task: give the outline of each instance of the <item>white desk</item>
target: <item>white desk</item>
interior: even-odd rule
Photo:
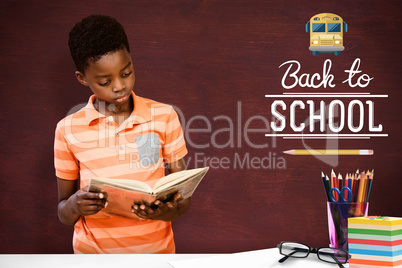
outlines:
[[[308,258],[300,259],[290,258],[283,263],[277,261],[282,257],[276,248],[231,254],[164,254],[150,255],[146,254],[130,255],[23,255],[19,254],[13,255],[0,255],[0,268],[22,268],[26,267],[33,268],[119,268],[127,267],[154,268],[179,268],[186,267],[197,268],[205,267],[209,268],[214,267],[221,267],[264,268],[284,268],[297,267],[338,268],[337,264],[331,264],[318,260],[316,254],[310,254]]]

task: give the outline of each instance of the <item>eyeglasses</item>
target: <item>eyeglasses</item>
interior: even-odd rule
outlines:
[[[278,246],[280,254],[286,256],[279,260],[280,264],[290,257],[297,258],[305,258],[311,253],[315,253],[320,260],[330,263],[338,264],[339,268],[345,268],[341,263],[346,263],[351,256],[348,252],[342,249],[330,248],[329,247],[325,248],[312,248],[304,244],[295,242],[289,242],[283,241]]]

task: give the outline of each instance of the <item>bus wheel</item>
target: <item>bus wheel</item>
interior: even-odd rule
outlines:
[[[342,53],[340,51],[336,51],[334,52],[335,56],[338,56]]]
[[[316,56],[320,53],[318,51],[312,51],[313,56]]]

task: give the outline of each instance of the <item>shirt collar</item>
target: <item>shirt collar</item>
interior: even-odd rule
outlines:
[[[127,123],[128,123],[127,127],[131,127],[134,124],[139,124],[144,123],[150,121],[152,117],[151,112],[143,98],[136,96],[132,90],[131,94],[134,104],[134,108],[132,113]],[[89,100],[86,106],[84,107],[85,115],[88,125],[93,121],[100,118],[106,118],[106,116],[98,112],[95,108],[93,104],[95,100],[96,96],[92,95]]]

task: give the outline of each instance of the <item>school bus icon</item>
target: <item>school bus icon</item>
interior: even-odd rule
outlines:
[[[310,32],[310,45],[309,49],[315,57],[320,53],[334,53],[337,57],[344,50],[344,46],[343,33],[348,31],[348,27],[347,25],[340,16],[332,13],[321,13],[314,16],[307,22],[306,27],[306,32]]]

